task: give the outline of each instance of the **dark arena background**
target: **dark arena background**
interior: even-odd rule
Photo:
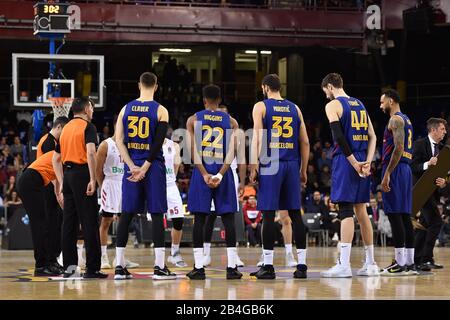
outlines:
[[[252,300],[249,304],[272,304],[279,300],[415,300],[450,300],[450,203],[448,177],[450,162],[445,145],[450,146],[450,139],[445,135],[440,142],[442,150],[437,162],[441,175],[431,166],[425,173],[446,179],[441,189],[428,180],[414,186],[413,206],[420,202],[417,212],[411,212],[418,255],[420,233],[427,233],[426,244],[434,255],[426,261],[415,261],[416,274],[401,273],[367,277],[356,275],[364,262],[365,252],[360,225],[355,221],[351,260],[353,278],[321,278],[321,273],[337,262],[340,245],[340,215],[330,196],[332,185],[333,137],[325,110],[328,100],[321,87],[322,80],[328,73],[338,73],[343,77],[345,93],[362,101],[372,122],[377,139],[376,149],[370,171],[370,201],[365,205],[373,228],[374,256],[379,269],[387,268],[395,257],[393,230],[384,208],[382,193],[382,156],[383,132],[390,118],[380,109],[380,98],[385,90],[394,89],[399,93],[401,110],[411,119],[414,131],[411,143],[428,137],[427,120],[436,117],[450,122],[450,1],[444,0],[241,0],[154,0],[105,1],[99,0],[57,1],[0,0],[0,300],[184,300],[184,310],[170,309],[169,314],[190,314],[189,305],[201,306],[198,300],[226,300],[230,303],[240,300]],[[185,214],[179,252],[186,263],[180,267],[170,263],[172,222],[164,219],[166,265],[177,275],[176,280],[153,280],[155,259],[152,224],[144,213],[136,215],[130,225],[126,255],[133,280],[114,280],[118,217],[107,230],[108,266],[101,270],[109,276],[103,280],[36,274],[30,218],[16,186],[27,168],[36,158],[37,145],[41,137],[52,129],[54,103],[70,108],[70,98],[90,96],[94,104],[93,122],[100,143],[113,135],[115,118],[127,103],[139,97],[139,76],[147,70],[158,77],[158,88],[154,97],[169,113],[169,138],[174,130],[185,129],[188,117],[204,109],[202,87],[214,83],[221,88],[221,102],[244,131],[253,128],[252,110],[255,103],[264,99],[261,83],[266,74],[277,74],[281,83],[280,95],[298,105],[303,115],[310,146],[307,181],[301,192],[301,216],[307,230],[307,279],[294,279],[296,248],[287,256],[283,232],[292,227],[277,215],[274,264],[277,277],[272,280],[258,280],[250,275],[257,267],[263,250],[260,231],[263,221],[256,207],[259,184],[251,182],[249,161],[250,140],[246,141],[246,161],[238,211],[234,216],[238,257],[244,265],[238,268],[244,276],[239,280],[226,280],[227,259],[226,234],[220,218],[215,221],[205,281],[190,280],[186,275],[194,266],[193,241],[194,218],[187,207],[193,164],[180,164],[176,181]],[[425,218],[421,207],[433,197],[434,226]],[[84,271],[85,251],[78,242],[78,265]],[[41,219],[62,219],[62,210],[57,217]],[[182,140],[174,136],[173,140],[182,144]],[[216,318],[212,309],[208,317]]]

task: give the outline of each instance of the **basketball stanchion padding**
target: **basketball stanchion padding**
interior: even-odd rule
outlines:
[[[439,152],[437,159],[438,158],[437,164],[435,166],[431,166],[424,173],[414,186],[413,189],[413,199],[412,210],[413,215],[417,214],[417,213],[431,196],[438,187],[436,186],[435,182],[438,177],[446,177],[450,169],[450,147],[446,146]]]

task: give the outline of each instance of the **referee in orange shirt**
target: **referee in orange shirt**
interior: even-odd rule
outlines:
[[[61,274],[62,270],[51,261],[51,252],[49,252],[51,248],[48,244],[50,241],[48,232],[49,224],[46,214],[44,195],[46,187],[53,188],[53,192],[57,193],[60,188],[57,181],[52,164],[54,150],[46,153],[34,161],[23,173],[18,181],[17,188],[25,208],[30,219],[30,224],[34,249],[35,265],[34,276],[56,276]],[[62,205],[62,196],[58,194],[58,200]],[[55,183],[55,188],[50,182]]]
[[[44,194],[47,223],[48,241],[48,256],[49,261],[53,266],[58,267],[63,271],[63,267],[58,264],[57,259],[61,252],[61,242],[62,210],[57,201],[54,190],[53,184],[49,184],[45,187]],[[38,158],[50,151],[54,151],[60,137],[63,128],[69,121],[68,117],[62,116],[54,120],[52,128],[50,132],[41,137],[37,146],[37,150],[36,157]]]
[[[76,245],[78,228],[80,223],[83,232],[86,250],[86,271],[82,277],[87,278],[105,278],[109,275],[100,272],[101,262],[101,252],[99,232],[97,195],[95,170],[96,166],[96,146],[98,142],[96,128],[91,122],[94,110],[94,102],[86,97],[74,99],[71,107],[74,117],[63,129],[59,143],[56,147],[53,159],[53,165],[58,181],[63,183],[63,195],[64,199],[62,241],[63,259],[65,272],[63,277],[70,277],[76,273],[78,261],[77,249]]]

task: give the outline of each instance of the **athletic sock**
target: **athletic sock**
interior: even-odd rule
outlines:
[[[288,255],[292,253],[292,243],[290,244],[285,244],[285,247],[286,255]]]
[[[231,268],[235,268],[237,264],[237,252],[236,247],[227,247],[227,253],[228,267]]]
[[[178,253],[180,246],[179,244],[178,244],[172,244],[171,247],[171,255],[174,256],[177,251]]]
[[[154,248],[155,256],[155,266],[157,266],[161,269],[163,269],[165,265],[164,261],[165,257],[165,249],[164,247],[160,247],[158,248]]]
[[[83,256],[83,249],[84,245],[82,244],[77,244],[77,249],[78,259],[81,259]]]
[[[101,246],[102,257],[103,256],[107,256],[107,246]]]
[[[125,247],[116,247],[116,266],[120,266],[124,267],[126,266],[125,259]]]
[[[405,262],[407,265],[411,265],[414,264],[414,257],[415,249],[413,248],[405,248],[404,254],[405,258]]]
[[[404,266],[405,264],[404,249],[406,248],[395,248],[395,259],[396,261],[400,266]]]
[[[203,255],[208,256],[210,256],[210,253],[211,243],[204,243],[203,246]]]
[[[307,249],[297,249],[298,264],[306,265],[306,259]]]
[[[265,250],[264,248],[263,252],[264,258],[264,265],[273,265],[274,250]]]
[[[350,262],[351,248],[352,244],[350,243],[341,243],[340,246],[340,258],[339,260],[342,265],[346,266],[350,266]]]
[[[374,245],[364,246],[365,252],[365,260],[366,264],[370,265],[375,264],[374,255]]]
[[[196,269],[200,269],[203,268],[204,250],[204,248],[194,248],[193,250],[194,254],[194,258],[195,266]]]

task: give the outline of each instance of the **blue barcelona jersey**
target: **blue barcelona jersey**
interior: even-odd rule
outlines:
[[[157,113],[159,105],[159,103],[155,101],[141,101],[135,100],[130,102],[126,105],[123,117],[124,135],[124,141],[131,158],[137,165],[141,165],[149,156],[150,148],[153,142],[154,137],[156,133],[156,128],[158,121]],[[162,149],[157,158],[157,160],[164,161]]]
[[[402,156],[399,161],[409,164],[412,158],[412,147],[413,131],[412,124],[408,117],[404,113],[398,112],[394,114],[399,116],[403,119],[404,123],[404,151]],[[382,162],[383,167],[387,167],[390,161],[393,151],[395,147],[393,139],[393,135],[392,131],[388,129],[387,125],[384,132],[383,145]]]
[[[368,147],[368,129],[369,125],[367,112],[362,102],[356,98],[348,97],[338,97],[337,100],[342,104],[343,112],[340,121],[344,135],[353,153],[366,151]],[[341,154],[343,153],[339,145],[335,144],[334,155]]]
[[[227,113],[220,111],[204,110],[196,113],[195,134],[197,148],[202,158],[202,162],[208,172],[216,174],[212,171],[216,171],[224,162],[228,149],[228,145],[232,131],[230,117]]]
[[[267,143],[266,147],[268,151],[267,155],[271,160],[288,161],[300,161],[299,142],[300,126],[301,124],[296,105],[288,100],[283,100],[267,99],[263,101],[266,108],[266,112],[263,121],[263,128],[267,130],[267,139],[262,144]],[[278,157],[275,153],[278,152]]]

